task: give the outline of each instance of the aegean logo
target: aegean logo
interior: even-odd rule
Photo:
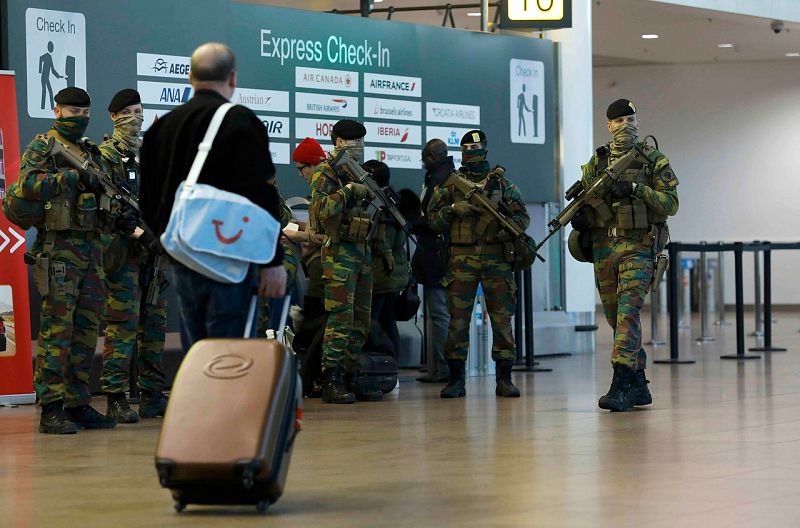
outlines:
[[[190,58],[187,56],[177,56],[161,54],[137,53],[137,73],[139,76],[160,77],[187,79],[190,71]]]

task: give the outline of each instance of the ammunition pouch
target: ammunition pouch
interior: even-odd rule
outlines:
[[[661,280],[664,274],[669,268],[670,263],[667,255],[663,254],[659,254],[656,258],[654,270],[652,281],[652,289],[656,290],[660,285]]]
[[[625,229],[644,229],[648,227],[647,208],[643,201],[634,199],[632,204],[618,205],[615,209],[615,216],[614,227]]]
[[[357,243],[366,242],[369,238],[371,222],[368,217],[355,216],[351,218],[349,223],[342,222],[339,227],[339,232],[338,241],[352,242]]]
[[[98,206],[95,194],[86,192],[88,193],[82,193],[77,197],[75,210],[76,214],[74,229],[81,230],[88,230],[96,228],[98,217]]]
[[[42,252],[35,255],[35,260],[33,264],[33,278],[37,289],[41,297],[46,297],[50,293],[49,274],[49,254]]]
[[[47,231],[62,231],[72,229],[72,201],[68,195],[61,195],[45,203],[44,208],[44,225]]]
[[[477,256],[486,255],[499,256],[506,255],[506,244],[486,244],[464,245],[455,245],[451,244],[448,249],[450,256],[466,255]]]

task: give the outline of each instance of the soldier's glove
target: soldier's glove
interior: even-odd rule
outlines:
[[[390,253],[386,253],[382,255],[382,260],[385,272],[389,274],[392,272],[395,266],[394,256]]]
[[[498,232],[497,236],[497,240],[500,242],[506,242],[511,240],[511,235],[509,232],[504,229],[500,229]]]
[[[133,234],[137,226],[138,222],[138,215],[134,212],[126,212],[117,218],[115,227],[121,234],[125,235],[129,235]]]
[[[356,200],[362,200],[368,198],[370,194],[369,189],[366,185],[360,183],[352,182],[345,186],[350,190],[352,197]]]
[[[612,186],[611,194],[613,198],[625,198],[631,196],[633,192],[633,183],[626,181],[618,181]]]
[[[575,230],[581,232],[585,232],[589,230],[591,226],[590,223],[590,219],[585,207],[580,209],[573,217],[571,221],[571,227]]]
[[[472,204],[465,200],[454,203],[452,206],[453,211],[458,217],[462,218],[474,215],[478,215],[482,212],[480,208]]]
[[[81,170],[79,173],[80,174],[79,181],[88,191],[93,191],[99,188],[100,183],[97,177],[92,173],[88,171]]]
[[[151,254],[157,254],[161,252],[161,246],[157,237],[148,229],[144,229],[140,237],[137,239],[140,245]]]

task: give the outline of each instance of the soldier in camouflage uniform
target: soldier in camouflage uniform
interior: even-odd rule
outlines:
[[[478,282],[482,285],[493,332],[492,358],[496,363],[496,395],[506,397],[520,397],[519,389],[513,385],[511,373],[516,356],[516,348],[510,321],[516,309],[516,286],[507,244],[511,235],[498,226],[494,218],[487,222],[480,209],[466,201],[462,194],[445,183],[436,188],[428,209],[429,225],[434,231],[449,234],[448,241],[449,262],[443,284],[447,291],[448,306],[451,317],[445,352],[449,368],[449,382],[440,393],[442,398],[465,397],[465,365],[469,342],[469,328]],[[512,213],[511,220],[524,229],[531,223],[521,194],[517,187],[505,177],[502,167],[491,169],[487,160],[487,138],[481,130],[473,130],[464,135],[461,141],[463,164],[460,174],[483,188],[485,195],[496,203],[502,202]]]
[[[646,355],[642,345],[640,312],[652,282],[656,257],[661,253],[668,239],[667,217],[676,214],[679,204],[677,190],[678,181],[665,155],[638,140],[639,122],[634,105],[628,99],[619,99],[607,108],[607,128],[613,136],[612,142],[599,150],[582,169],[582,182],[585,188],[598,176],[601,170],[636,146],[641,149],[642,154],[614,185],[605,200],[591,207],[586,206],[573,217],[572,226],[578,231],[591,233],[591,251],[597,286],[607,320],[614,332],[614,342],[611,357],[614,372],[610,390],[598,400],[601,408],[620,412],[636,405],[649,405],[652,401],[645,374]]]
[[[371,296],[373,279],[371,270],[372,254],[368,237],[374,219],[370,218],[363,206],[369,192],[365,185],[350,180],[333,169],[328,159],[318,165],[311,181],[311,197],[309,213],[309,223],[314,232],[328,236],[321,252],[325,310],[329,313],[323,341],[322,364],[324,380],[322,398],[325,403],[351,403],[358,399],[365,401],[377,401],[383,397],[380,391],[362,386],[358,370],[360,365],[359,356],[369,330]],[[334,147],[331,160],[344,148],[357,163],[363,159],[363,141],[366,131],[362,124],[351,120],[341,120],[334,125],[332,136]],[[344,370],[350,370],[346,387],[342,377]]]
[[[152,418],[165,415],[166,399],[162,392],[165,382],[163,367],[163,355],[166,327],[166,297],[160,290],[165,281],[163,270],[155,270],[157,255],[153,235],[138,231],[133,237],[107,233],[102,236],[105,268],[109,293],[105,310],[105,334],[101,390],[107,395],[109,416],[113,416],[119,423],[136,423],[140,418]],[[125,89],[115,94],[107,110],[115,126],[112,136],[100,146],[100,150],[118,184],[136,197],[138,193],[138,153],[141,142],[139,135],[143,121],[143,111],[139,93],[132,89]],[[131,361],[135,350],[139,351],[137,357],[139,375],[137,384],[142,394],[138,414],[130,408],[125,394],[129,389]],[[151,290],[155,295],[142,295]]]
[[[61,434],[76,433],[79,427],[102,429],[115,427],[115,420],[99,413],[90,404],[89,379],[91,362],[95,351],[99,321],[106,296],[98,220],[97,196],[89,190],[97,187],[96,177],[87,172],[75,170],[57,162],[48,149],[48,141],[59,141],[72,152],[102,168],[103,163],[96,145],[82,138],[89,122],[90,96],[81,88],[69,87],[56,94],[55,122],[52,129],[43,135],[36,136],[24,151],[20,166],[19,185],[26,199],[45,202],[45,215],[31,252],[36,255],[34,274],[42,299],[34,382],[36,391],[42,410],[39,432]]]

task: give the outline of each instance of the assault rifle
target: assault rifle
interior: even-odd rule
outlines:
[[[487,224],[492,221],[496,221],[501,228],[510,234],[514,247],[515,261],[514,272],[530,266],[537,258],[544,263],[544,258],[536,252],[537,246],[534,250],[535,242],[525,232],[525,230],[510,219],[513,213],[503,202],[496,204],[484,195],[482,186],[471,182],[456,172],[452,172],[441,186],[452,187],[459,191],[469,203],[477,207],[482,211],[481,223]]]
[[[344,148],[330,162],[332,168],[338,172],[344,172],[351,181],[365,185],[369,189],[371,196],[370,208],[387,211],[413,241],[415,240],[409,231],[408,222],[398,208],[399,197],[389,186],[381,188],[371,176],[369,172],[365,170],[356,162],[352,159]]]
[[[602,170],[602,174],[585,189],[580,180],[573,184],[565,193],[565,197],[569,202],[563,210],[552,220],[548,224],[549,231],[547,235],[537,246],[537,251],[556,233],[563,227],[567,225],[582,207],[596,203],[603,199],[610,191],[612,186],[619,178],[622,172],[628,168],[637,158],[646,160],[646,155],[639,145],[635,145],[624,155]]]
[[[60,165],[64,165],[76,169],[82,176],[79,185],[83,185],[87,190],[97,194],[99,210],[115,216],[120,213],[118,204],[139,213],[139,207],[136,198],[126,189],[115,182],[112,176],[108,174],[92,160],[90,156],[78,151],[74,148],[64,144],[55,137],[51,136],[48,140],[48,152],[56,161]],[[83,180],[86,175],[88,181]]]

